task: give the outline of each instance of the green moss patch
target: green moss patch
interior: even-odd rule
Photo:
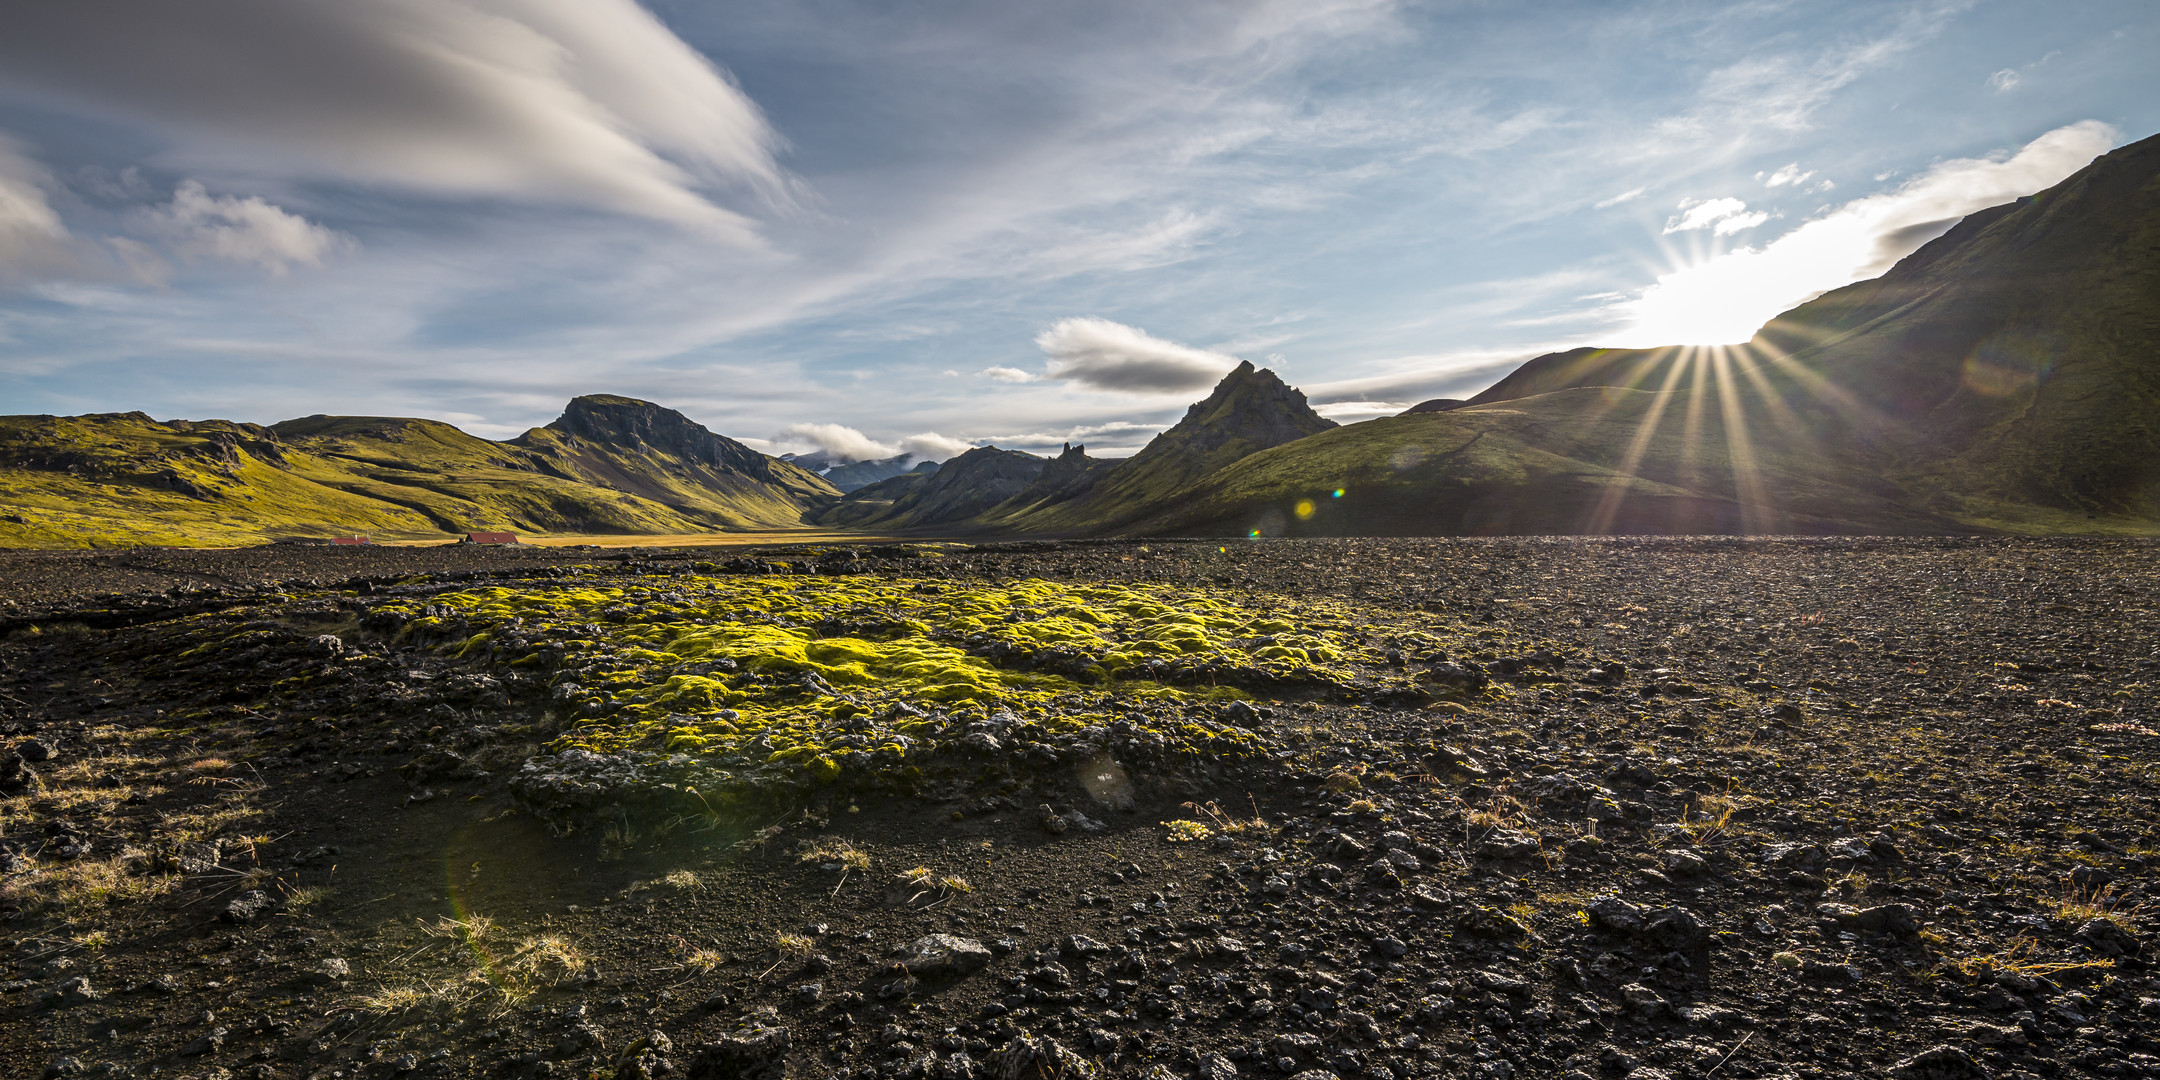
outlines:
[[[908,775],[935,754],[1052,760],[1116,747],[1122,754],[1197,760],[1249,757],[1269,748],[1261,734],[1194,705],[1234,702],[1292,687],[1331,693],[1371,687],[1383,658],[1368,647],[1350,610],[1327,603],[1261,606],[1210,591],[1153,586],[1059,584],[1035,579],[990,586],[899,577],[675,576],[617,583],[478,588],[380,603],[370,621],[471,661],[549,673],[553,707],[571,723],[550,747],[558,754],[651,755],[723,768],[779,770],[815,782]],[[1400,675],[1395,690],[1414,693]]]

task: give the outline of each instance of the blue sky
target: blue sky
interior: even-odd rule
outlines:
[[[2109,148],[2160,130],[2160,9],[2148,3],[1417,3],[1370,0],[1072,3],[611,0],[74,1],[0,8],[0,413],[144,410],[156,416],[270,421],[316,412],[433,416],[495,438],[550,420],[578,392],[645,396],[764,449],[944,455],[971,443],[1129,453],[1241,358],[1272,367],[1345,422],[1476,390],[1531,354],[1574,345],[1736,340],[1783,306],[1879,270],[1962,214],[2053,183]]]

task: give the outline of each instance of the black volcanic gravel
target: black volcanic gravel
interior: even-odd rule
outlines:
[[[1969,1077],[2158,1076],[2160,785],[2160,544],[2125,541],[1958,539],[1515,539],[1009,544],[921,555],[902,547],[800,550],[283,549],[0,556],[9,632],[0,643],[0,890],[11,947],[0,975],[0,1074],[145,1076],[849,1076],[935,1080],[1081,1074],[1189,1077]],[[1278,752],[1241,768],[1133,775],[1130,806],[1096,803],[1076,778],[1048,770],[1000,787],[878,799],[842,792],[722,815],[608,812],[547,824],[519,810],[504,781],[556,728],[543,687],[368,631],[356,613],[369,593],[417,574],[514,586],[599,557],[606,575],[811,571],[994,580],[1160,581],[1268,596],[1329,595],[1461,621],[1478,645],[1461,657],[1507,693],[1388,706],[1350,697],[1263,699],[1237,718]],[[206,670],[176,667],[192,611],[259,637],[249,658]],[[295,708],[277,685],[333,655],[352,670],[347,707]],[[1180,843],[1162,821],[1209,823],[1213,835]]]

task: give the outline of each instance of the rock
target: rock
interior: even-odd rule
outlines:
[[[1620,988],[1620,993],[1624,1004],[1629,1011],[1645,1017],[1659,1017],[1667,1014],[1672,1010],[1668,1001],[1650,988],[1640,983],[1630,983]]]
[[[992,957],[990,950],[978,941],[947,934],[933,934],[919,939],[909,947],[909,955],[901,962],[910,975],[922,978],[960,977],[979,971],[989,964]]]
[[[2025,1046],[2030,1039],[2022,1028],[2014,1026],[2000,1026],[1977,1021],[1961,1033],[1966,1038],[1983,1047]]]
[[[1196,1073],[1197,1080],[1238,1080],[1238,1071],[1233,1063],[1226,1057],[1219,1053],[1211,1053],[1204,1056],[1199,1063]]]
[[[1828,858],[1821,848],[1811,843],[1782,843],[1766,846],[1762,854],[1762,861],[1768,865],[1791,871],[1806,873],[1816,873],[1822,870]]]
[[[1631,934],[1639,932],[1643,925],[1643,913],[1640,907],[1617,897],[1602,897],[1585,905],[1584,912],[1595,926],[1618,933]]]
[[[222,1049],[229,1030],[223,1027],[216,1027],[181,1047],[178,1053],[182,1056],[200,1056]]]
[[[48,761],[55,755],[55,751],[48,743],[35,739],[28,739],[16,745],[13,750],[24,761],[36,763]]]
[[[1092,938],[1081,935],[1073,935],[1066,938],[1060,943],[1059,950],[1064,956],[1081,958],[1107,955],[1110,950],[1109,946]]]
[[[1454,899],[1451,894],[1431,886],[1420,886],[1410,891],[1408,898],[1412,906],[1421,910],[1434,911],[1452,906]]]
[[[1916,911],[1908,905],[1900,903],[1887,904],[1865,909],[1858,909],[1842,904],[1827,903],[1818,905],[1817,911],[1841,929],[1870,933],[1884,933],[1911,937],[1919,932],[1919,925]]]
[[[263,890],[249,890],[232,900],[220,913],[220,919],[228,923],[243,924],[253,923],[271,914],[277,906],[276,901]]]
[[[1501,828],[1494,830],[1480,842],[1476,853],[1482,857],[1493,859],[1514,859],[1527,858],[1537,853],[1539,846],[1537,838],[1517,830]]]
[[[1090,1080],[1097,1075],[1096,1065],[1048,1037],[1038,1039],[1020,1034],[984,1061],[983,1071],[988,1080]]]
[[[1458,917],[1455,923],[1455,929],[1458,934],[1474,937],[1505,939],[1529,937],[1529,929],[1506,912],[1490,907],[1478,906]]]
[[[2140,943],[2136,937],[2115,923],[2104,918],[2093,918],[2080,925],[2074,933],[2075,939],[2097,954],[2106,957],[2124,957],[2137,955],[2140,950]]]
[[[752,1024],[698,1048],[685,1067],[685,1080],[783,1080],[786,1070],[786,1058],[790,1045],[790,1036],[787,1028],[760,1024]]]
[[[1710,867],[1708,861],[1695,852],[1682,849],[1669,849],[1661,852],[1661,860],[1666,873],[1671,877],[1684,879],[1700,877],[1707,873]]]
[[[1712,935],[1709,927],[1689,909],[1677,905],[1653,910],[1647,913],[1641,931],[1643,937],[1660,947],[1671,950],[1691,950],[1708,944]]]
[[[67,1007],[101,1001],[105,995],[95,990],[86,976],[77,976],[66,980],[39,996],[40,1002],[48,1007]]]
[[[1038,806],[1038,822],[1045,831],[1053,835],[1061,835],[1069,829],[1071,823],[1066,816],[1058,814],[1049,804],[1045,803]]]
[[[1963,1050],[1947,1045],[1938,1045],[1896,1063],[1889,1068],[1888,1074],[1898,1080],[1986,1080],[1988,1073]]]

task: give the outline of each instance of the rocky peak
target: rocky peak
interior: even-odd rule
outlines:
[[[1313,411],[1301,391],[1284,383],[1271,369],[1256,369],[1248,360],[1226,375],[1207,398],[1191,406],[1180,423],[1159,437],[1158,441],[1206,454],[1233,443],[1243,443],[1245,453],[1268,448],[1339,426]]]
[[[548,426],[551,430],[593,443],[625,450],[652,449],[694,461],[763,476],[769,471],[766,457],[746,446],[712,432],[678,412],[650,402],[612,395],[586,395],[571,400],[562,416]]]

